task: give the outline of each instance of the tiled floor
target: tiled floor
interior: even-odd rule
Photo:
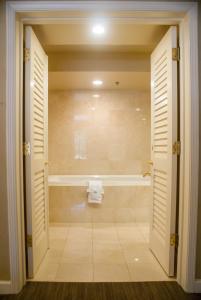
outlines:
[[[36,281],[88,282],[112,282],[145,281],[160,281],[169,280],[162,269],[159,264],[151,253],[148,248],[148,234],[149,228],[147,224],[137,223],[106,223],[97,223],[95,224],[84,223],[80,224],[55,224],[50,227],[50,247],[34,279]]]

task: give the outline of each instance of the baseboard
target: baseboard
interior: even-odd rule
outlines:
[[[3,294],[8,294],[12,293],[11,282],[12,281],[0,281],[0,295]]]
[[[195,279],[194,286],[194,292],[197,293],[201,293],[201,279],[197,279],[196,281]]]

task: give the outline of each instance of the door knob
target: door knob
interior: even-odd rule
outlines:
[[[153,161],[151,160],[149,160],[148,163],[149,165],[153,165]]]
[[[44,164],[47,165],[48,165],[48,161],[45,161]]]

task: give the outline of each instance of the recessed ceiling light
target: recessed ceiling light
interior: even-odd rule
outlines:
[[[146,118],[142,118],[142,121],[146,121]]]
[[[98,94],[94,94],[93,97],[96,98],[100,98],[100,95]]]
[[[93,85],[97,86],[101,86],[103,83],[103,81],[101,80],[95,80],[91,83],[93,83]]]
[[[105,29],[103,25],[99,24],[97,24],[93,26],[92,31],[93,33],[97,35],[101,35],[105,33]]]
[[[141,111],[141,110],[138,106],[136,109],[137,112]]]

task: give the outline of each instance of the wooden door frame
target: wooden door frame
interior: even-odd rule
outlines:
[[[180,241],[178,251],[177,282],[188,292],[201,291],[201,280],[195,280],[196,254],[197,226],[198,188],[199,134],[199,101],[198,68],[198,3],[186,2],[156,2],[134,1],[13,1],[6,1],[6,46],[7,50],[6,67],[6,110],[7,184],[8,213],[10,267],[10,282],[5,282],[7,289],[0,283],[0,292],[11,293],[18,293],[26,282],[25,263],[24,216],[23,197],[23,153],[22,149],[23,139],[22,93],[23,81],[23,24],[27,22],[31,24],[69,22],[73,18],[61,17],[50,18],[37,16],[30,19],[30,12],[57,12],[61,11],[72,12],[85,11],[83,12],[115,11],[121,13],[127,10],[134,13],[143,12],[145,16],[129,18],[125,17],[125,21],[130,21],[140,23],[165,24],[179,24],[181,53],[180,68],[181,77],[180,84],[180,115],[181,145],[180,167],[179,230]],[[153,16],[153,12],[166,12],[168,16],[157,17]],[[19,13],[24,13],[23,19],[19,19]],[[175,13],[181,13],[184,15],[175,17]],[[72,16],[79,20],[77,15]]]

